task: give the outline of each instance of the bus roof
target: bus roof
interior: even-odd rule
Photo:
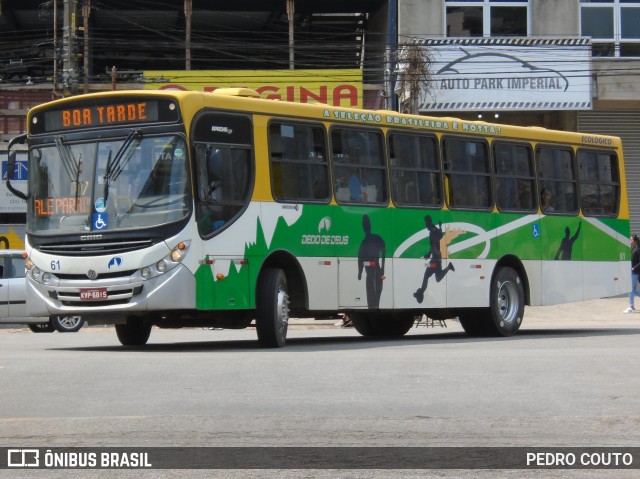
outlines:
[[[182,108],[188,118],[204,107],[215,107],[271,115],[297,116],[303,118],[324,121],[329,120],[366,126],[424,130],[443,134],[453,133],[545,141],[561,141],[585,144],[596,147],[621,148],[620,138],[616,136],[548,129],[537,126],[521,126],[460,119],[453,117],[442,117],[415,115],[386,110],[369,110],[316,103],[300,103],[261,98],[257,91],[246,88],[222,88],[209,92],[174,90],[119,90],[84,94],[57,100],[36,106],[29,111],[29,117],[38,110],[77,101],[89,99],[114,97],[157,96],[173,98],[181,102]]]

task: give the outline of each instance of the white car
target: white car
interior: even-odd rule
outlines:
[[[26,315],[26,285],[24,259],[20,250],[0,250],[0,324],[26,324],[34,332],[76,332],[84,325],[84,320],[79,316],[30,317]]]

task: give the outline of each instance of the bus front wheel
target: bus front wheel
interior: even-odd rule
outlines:
[[[256,302],[256,329],[260,346],[264,348],[273,348],[285,346],[289,317],[289,296],[286,278],[284,271],[276,268],[269,268],[264,270],[258,283]]]
[[[118,324],[115,325],[116,334],[120,342],[123,346],[141,346],[146,344],[149,338],[152,326],[151,324],[146,323],[140,319],[127,319],[126,323]]]

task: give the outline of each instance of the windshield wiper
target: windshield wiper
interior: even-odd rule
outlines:
[[[80,175],[81,171],[80,167],[82,163],[82,155],[76,160],[70,147],[64,143],[64,138],[61,136],[56,136],[54,139],[55,144],[61,158],[64,168],[72,183],[75,184],[75,195],[76,200],[80,194]]]
[[[103,177],[104,179],[104,194],[103,194],[105,205],[108,198],[110,180],[117,180],[135,151],[135,147],[131,148],[135,141],[136,147],[143,135],[140,130],[132,130],[126,138],[112,160],[110,150],[107,162],[107,166]]]
[[[60,155],[64,168],[68,175],[71,180],[76,180],[79,175],[79,168],[78,163],[73,156],[70,147],[63,142],[64,140],[62,136],[55,136],[54,141]]]

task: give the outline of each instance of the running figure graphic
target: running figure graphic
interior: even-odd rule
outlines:
[[[360,246],[358,256],[358,280],[361,280],[363,268],[366,274],[366,282],[367,304],[369,309],[378,309],[383,286],[386,249],[384,241],[381,236],[371,233],[371,223],[368,215],[364,215],[362,220],[365,237]]]
[[[426,291],[428,283],[430,277],[435,275],[436,282],[440,282],[443,279],[448,271],[456,271],[451,261],[444,270],[442,267],[442,262],[441,241],[444,236],[442,229],[442,223],[440,222],[438,227],[435,226],[430,215],[426,215],[424,219],[426,227],[429,232],[429,249],[424,258],[430,259],[429,264],[425,271],[422,284],[413,295],[416,299],[418,303],[422,303],[424,299],[424,292]]]

